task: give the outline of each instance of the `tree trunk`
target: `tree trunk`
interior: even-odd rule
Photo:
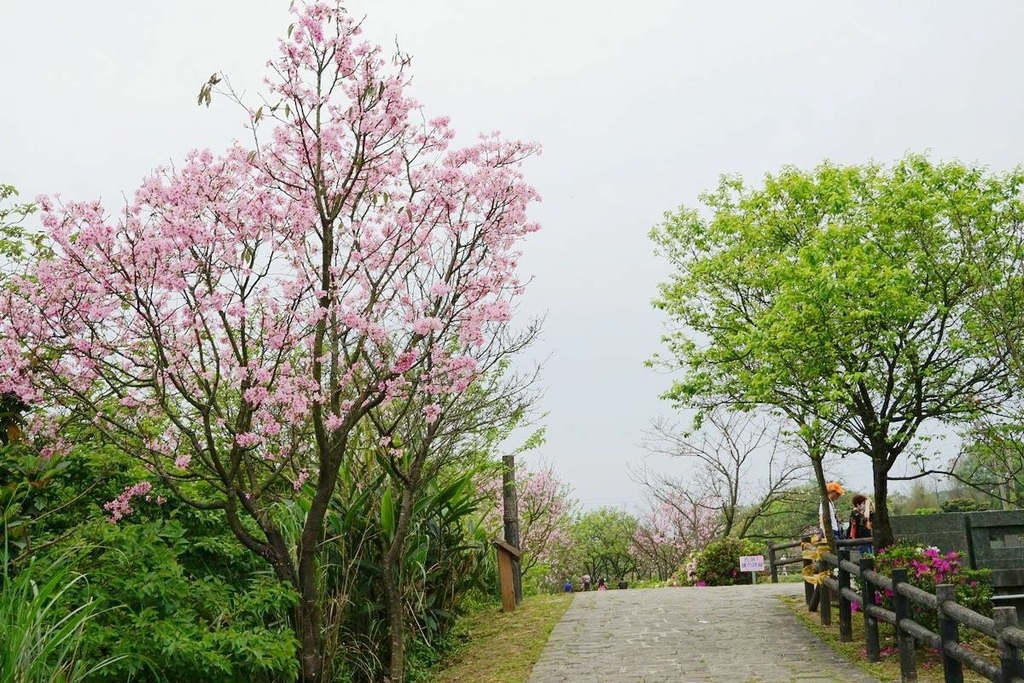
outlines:
[[[278,582],[298,592],[299,602],[290,610],[290,622],[298,644],[299,683],[318,683],[322,680],[323,668],[323,659],[321,637],[321,614],[314,575],[304,577],[302,564],[297,569],[292,563],[291,554],[280,531],[268,525],[263,528],[267,538],[267,547],[258,553],[271,564]],[[250,548],[249,537],[241,532],[239,524],[231,524],[232,529],[243,544]]]
[[[892,546],[895,541],[891,526],[887,502],[888,482],[887,457],[872,458],[874,496],[874,517],[872,523],[872,538],[875,551]]]
[[[318,604],[315,597],[301,596],[298,604],[293,611],[294,629],[299,642],[298,658],[300,665],[300,683],[320,683],[323,669],[323,659],[320,644],[320,625]]]
[[[393,683],[404,683],[404,612],[401,598],[402,590],[402,562],[405,544],[411,525],[411,514],[415,492],[419,487],[419,473],[423,463],[414,461],[407,484],[402,490],[401,501],[395,534],[385,556],[384,579],[387,603],[390,638],[390,661],[388,682]]]
[[[404,676],[404,618],[401,601],[400,584],[395,575],[397,570],[389,552],[386,556],[383,575],[386,597],[389,627],[390,645],[389,675],[387,680],[393,683],[402,683]]]
[[[831,550],[835,550],[835,536],[830,521],[829,499],[826,486],[827,484],[823,468],[823,461],[820,455],[811,455],[812,466],[818,487],[819,495],[819,521],[821,529]]]

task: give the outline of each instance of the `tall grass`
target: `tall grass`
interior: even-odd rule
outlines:
[[[20,571],[14,572],[5,562],[0,584],[0,683],[77,683],[124,657],[113,657],[90,664],[85,663],[80,650],[86,624],[98,613],[92,600],[78,606],[69,604],[68,592],[76,583],[86,580],[85,575],[73,571],[69,555],[50,562],[32,560]]]

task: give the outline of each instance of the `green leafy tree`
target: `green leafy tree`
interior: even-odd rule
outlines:
[[[940,507],[942,512],[963,512],[984,511],[990,508],[985,502],[970,498],[965,498],[959,497],[949,499],[943,502]]]
[[[574,524],[570,533],[582,573],[589,573],[595,582],[602,576],[609,578],[622,579],[632,574],[636,566],[636,560],[632,552],[633,540],[638,524],[637,518],[624,510],[612,507],[602,507],[598,509],[583,513]]]
[[[18,193],[15,187],[0,183],[0,258],[9,268],[10,264],[23,262],[36,249],[40,248],[41,244],[39,235],[27,230],[22,224],[25,218],[34,212],[36,207],[32,204],[17,202]],[[0,272],[7,270],[6,266]]]
[[[961,453],[948,474],[958,483],[967,488],[973,497],[980,493],[1005,508],[1024,508],[1024,425],[1015,420],[996,424],[980,424],[970,431]]]
[[[1020,169],[1000,176],[962,163],[933,163],[922,156],[909,156],[889,167],[876,164],[846,167],[825,163],[811,171],[790,168],[766,177],[762,187],[750,187],[737,177],[724,177],[715,191],[702,195],[703,210],[680,208],[651,231],[658,251],[674,268],[655,303],[675,326],[665,339],[669,354],[660,360],[683,375],[664,396],[676,404],[705,412],[716,405],[764,406],[787,415],[804,439],[822,485],[821,459],[826,452],[860,453],[870,458],[877,517],[873,532],[879,547],[893,543],[887,500],[890,469],[920,444],[919,430],[925,423],[963,424],[1010,395],[1005,346],[993,340],[1018,338],[1024,317],[992,316],[1018,297],[1019,226],[1024,215],[1020,197],[1024,176]],[[1004,322],[997,331],[990,323],[993,318]]]

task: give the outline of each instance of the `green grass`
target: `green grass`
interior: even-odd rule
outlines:
[[[539,658],[551,632],[571,602],[572,594],[542,595],[524,598],[523,603],[512,613],[502,613],[499,608],[489,607],[465,616],[460,623],[460,637],[466,642],[454,651],[430,680],[434,683],[525,683],[533,666]]]
[[[68,598],[68,592],[76,583],[87,580],[85,576],[74,571],[70,563],[70,556],[64,556],[50,563],[31,562],[20,572],[12,576],[8,566],[4,563],[0,578],[0,681],[30,681],[40,683],[72,683],[83,680],[126,656],[112,657],[91,665],[84,663],[81,651],[85,626],[97,614],[95,602],[73,605]]]
[[[868,663],[866,656],[862,613],[853,613],[852,623],[853,637],[851,642],[840,642],[838,628],[838,608],[832,607],[832,626],[821,626],[819,613],[808,612],[803,596],[786,596],[781,598],[807,628],[818,636],[833,650],[877,678],[883,683],[897,683],[901,680],[898,651],[896,651],[892,625],[880,624],[880,646],[882,650],[881,662]],[[941,656],[929,648],[919,647],[916,652],[919,683],[943,683],[944,679]],[[989,680],[964,666],[964,683],[983,683]],[[978,651],[989,647],[983,641],[969,643]]]

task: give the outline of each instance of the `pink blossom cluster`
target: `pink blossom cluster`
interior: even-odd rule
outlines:
[[[911,559],[909,563],[915,578],[930,577],[937,584],[941,584],[949,577],[959,573],[961,554],[954,551],[943,554],[936,548],[930,547],[921,552],[925,560]]]
[[[639,559],[650,564],[662,575],[670,574],[683,565],[687,558],[700,551],[718,535],[719,525],[716,513],[717,506],[709,499],[694,499],[680,491],[669,489],[660,492],[649,509],[642,513],[633,539],[631,552]],[[686,564],[689,580],[695,578],[695,564]]]
[[[122,491],[115,499],[105,503],[103,507],[108,513],[108,520],[114,524],[135,511],[132,505],[132,499],[141,496],[146,496],[152,490],[152,483],[144,481],[125,487]]]

